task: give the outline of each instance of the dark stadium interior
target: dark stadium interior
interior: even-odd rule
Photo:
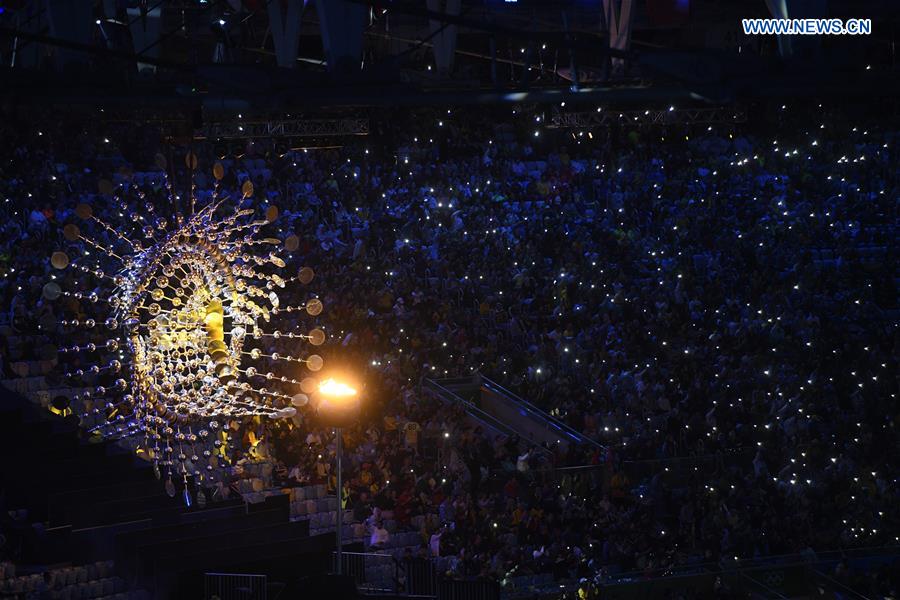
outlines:
[[[900,597],[900,377],[900,152],[900,3],[873,0],[0,0],[0,533],[0,598],[68,600],[414,598],[440,600],[820,599],[883,600]],[[794,29],[769,35],[746,29],[777,18]]]

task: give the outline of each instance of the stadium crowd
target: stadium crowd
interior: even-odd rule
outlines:
[[[621,124],[609,134],[552,131],[533,113],[505,115],[517,128],[494,127],[498,115],[431,111],[410,119],[389,149],[369,139],[336,149],[274,153],[266,143],[249,144],[241,159],[226,160],[225,189],[253,179],[258,203],[279,205],[278,235],[300,237],[290,262],[313,266],[325,309],[326,361],[367,375],[361,424],[345,431],[346,486],[340,495],[356,521],[367,524],[376,549],[390,536],[383,523],[420,524],[422,555],[440,556],[443,569],[460,576],[506,577],[527,573],[552,573],[559,581],[637,571],[649,576],[704,563],[724,564],[759,557],[898,544],[897,430],[898,283],[898,127],[815,105],[777,109],[750,124],[657,127]],[[117,220],[96,190],[99,178],[115,180],[122,166],[150,172],[159,142],[151,127],[59,119],[36,128],[8,119],[0,127],[7,142],[0,168],[0,208],[4,216],[0,288],[10,325],[18,332],[55,330],[62,313],[91,311],[73,299],[49,301],[41,293],[53,271],[47,260],[80,201]],[[516,439],[492,439],[462,412],[422,392],[422,377],[493,377],[605,447],[602,451],[577,447],[530,448]],[[332,482],[333,438],[302,413],[292,420],[244,423],[236,432],[263,443],[257,454],[272,457],[278,482]],[[10,363],[39,353],[40,348],[1,346],[4,377],[11,377]],[[160,213],[168,196],[160,176],[145,187]],[[884,593],[897,589],[896,575],[872,583]],[[197,150],[202,166],[218,159],[211,146]],[[195,184],[207,190],[213,178],[200,173]],[[175,182],[189,178],[177,168]]]

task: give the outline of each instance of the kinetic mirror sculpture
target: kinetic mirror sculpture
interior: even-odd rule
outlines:
[[[216,185],[208,202],[202,206],[192,185],[188,217],[176,211],[172,220],[158,214],[140,187],[132,183],[116,187],[101,181],[101,194],[112,200],[108,212],[129,216],[118,229],[100,219],[90,205],[80,204],[75,212],[95,238],[85,234],[75,223],[64,226],[64,239],[86,249],[73,261],[65,251],[56,251],[50,259],[55,269],[70,269],[79,291],[63,291],[55,280],[45,285],[44,296],[52,301],[62,295],[87,304],[86,314],[105,315],[105,320],[86,318],[61,321],[68,335],[84,337],[85,342],[60,350],[89,366],[68,372],[75,385],[86,380],[106,381],[78,397],[102,420],[90,430],[106,437],[136,437],[138,453],[152,460],[158,477],[165,471],[167,492],[174,496],[173,476],[185,484],[185,499],[189,504],[188,477],[198,482],[215,479],[214,470],[230,461],[228,421],[249,417],[292,418],[319,384],[309,373],[321,370],[324,360],[317,354],[305,352],[293,355],[305,342],[315,347],[326,341],[323,329],[294,330],[304,315],[315,317],[323,311],[322,301],[312,296],[297,306],[284,306],[278,294],[296,282],[306,285],[314,278],[312,269],[303,266],[294,276],[282,277],[286,264],[273,248],[283,245],[280,239],[261,235],[279,215],[276,207],[270,205],[263,219],[254,219],[252,182],[244,181],[239,198],[232,200],[219,189],[225,170],[218,162],[213,169]],[[179,200],[164,174],[169,206],[177,207]],[[297,250],[297,238],[291,234],[283,244],[288,251]],[[193,173],[198,159],[190,153],[185,161]],[[163,169],[166,161],[158,155],[157,161]],[[129,208],[129,198],[139,209]]]

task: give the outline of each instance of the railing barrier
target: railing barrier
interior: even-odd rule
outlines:
[[[267,600],[267,576],[256,574],[243,574],[207,572],[204,576],[204,600]]]

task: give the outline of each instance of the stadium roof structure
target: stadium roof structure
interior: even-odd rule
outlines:
[[[864,0],[833,0],[816,12],[813,2],[746,0],[106,0],[73,3],[69,0],[0,0],[0,94],[6,98],[130,106],[199,107],[208,110],[283,110],[332,106],[390,106],[440,103],[555,102],[569,99],[609,103],[686,102],[721,104],[744,98],[789,95],[884,95],[898,92],[894,43],[899,18],[896,3]],[[873,32],[867,36],[798,36],[788,40],[773,36],[746,36],[740,28],[741,18],[770,17],[774,14],[873,19]]]

